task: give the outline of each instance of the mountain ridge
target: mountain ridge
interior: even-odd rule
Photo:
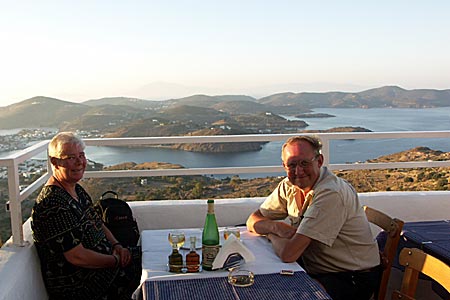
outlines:
[[[204,120],[211,116],[223,114],[236,115],[262,113],[271,113],[281,115],[297,115],[301,113],[308,113],[317,108],[425,108],[450,106],[450,90],[422,89],[407,90],[397,86],[385,86],[358,92],[307,92],[295,93],[291,92],[279,93],[258,99],[244,95],[218,95],[214,96],[199,94],[181,98],[158,101],[124,97],[110,97],[90,100],[80,103],[76,103],[54,98],[39,96],[0,108],[0,129],[6,129],[32,127],[56,127],[60,129],[66,129],[77,128],[85,130],[93,126],[111,132],[122,126],[138,119],[156,118],[173,109],[184,107],[187,114],[193,107],[212,109],[209,113],[195,113]],[[169,119],[176,118],[175,114],[169,115]],[[177,116],[183,116],[182,110]]]

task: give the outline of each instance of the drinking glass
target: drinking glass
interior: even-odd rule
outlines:
[[[173,249],[175,249],[179,250],[182,245],[184,244],[185,240],[185,236],[184,232],[178,231],[171,231],[170,233],[169,231],[168,239]]]
[[[226,227],[224,230],[224,238],[226,241],[231,234],[232,234],[238,239],[240,239],[240,232],[239,228],[233,227]]]

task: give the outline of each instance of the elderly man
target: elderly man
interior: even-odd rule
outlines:
[[[354,188],[346,181],[336,176],[324,166],[320,140],[312,136],[299,136],[288,139],[282,148],[282,160],[287,176],[261,205],[259,209],[250,215],[247,221],[248,230],[267,236],[272,243],[275,252],[285,262],[299,261],[310,275],[320,282],[334,300],[345,299],[369,299],[377,288],[381,272],[378,246],[371,233],[369,224]],[[290,224],[280,221],[289,218]]]

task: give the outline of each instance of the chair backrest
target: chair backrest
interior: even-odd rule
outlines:
[[[368,221],[376,225],[384,230],[386,234],[386,242],[384,248],[380,253],[381,262],[383,269],[382,278],[381,276],[380,286],[375,296],[376,300],[384,300],[386,296],[387,288],[393,262],[397,253],[397,249],[400,237],[404,222],[403,221],[389,216],[382,212],[367,206],[364,206],[364,208]]]
[[[419,277],[419,273],[422,273],[430,277],[443,286],[446,290],[450,292],[450,266],[438,259],[416,248],[403,248],[400,253],[399,257],[399,261],[401,265],[405,266],[405,270],[400,291],[394,291],[392,295],[392,300],[397,299],[407,300],[414,299],[415,294]]]

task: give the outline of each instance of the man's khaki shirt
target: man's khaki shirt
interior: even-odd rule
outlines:
[[[297,233],[305,235],[312,239],[311,243],[302,255],[305,268],[309,273],[314,274],[363,270],[379,265],[379,251],[376,241],[373,237],[364,211],[354,188],[346,181],[336,176],[325,167],[322,167],[319,179],[311,191],[302,199],[303,195],[301,190],[289,182],[288,178],[285,178],[260,206],[260,210],[263,215],[272,219],[281,220],[288,218],[293,226],[297,227]],[[301,200],[303,200],[303,207],[299,208]]]

